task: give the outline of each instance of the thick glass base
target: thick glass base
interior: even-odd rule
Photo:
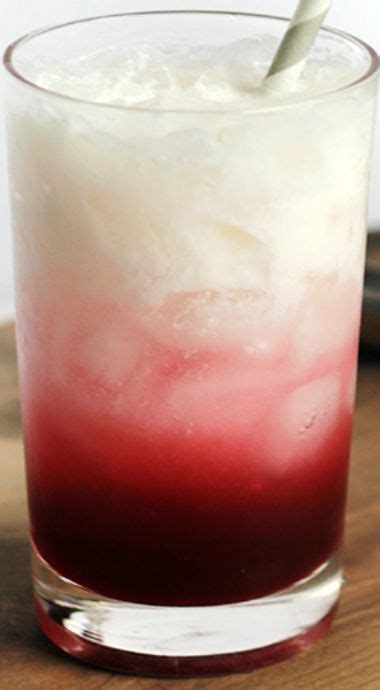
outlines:
[[[105,599],[61,577],[34,552],[34,577],[37,614],[41,628],[52,641],[66,652],[86,662],[107,668],[147,675],[182,676],[239,672],[246,671],[282,660],[304,650],[325,634],[332,622],[342,583],[338,557],[333,557],[306,579],[279,593],[258,599],[229,605],[194,607],[168,607],[144,605]]]

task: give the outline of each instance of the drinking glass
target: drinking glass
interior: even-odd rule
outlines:
[[[194,64],[187,77],[207,89],[208,73],[199,75],[199,56],[210,50],[233,67],[247,60],[264,70],[273,52],[269,35],[278,40],[287,27],[284,19],[240,13],[173,11],[98,17],[37,31],[17,41],[6,51],[9,158],[14,235],[18,355],[30,516],[36,610],[41,627],[51,640],[74,656],[102,666],[150,674],[180,675],[245,670],[290,656],[318,639],[331,624],[341,586],[340,560],[355,383],[365,244],[368,184],[378,57],[365,43],[338,31],[322,29],[311,54],[317,69],[315,89],[253,99],[250,108],[235,108],[231,103],[161,106],[157,100],[128,103],[107,96],[121,76],[113,61],[124,50],[140,49],[142,56],[162,45],[193,50]],[[171,78],[159,64],[153,82]],[[340,81],[334,81],[326,65],[336,64]],[[79,81],[69,70],[84,61]],[[252,85],[241,84],[249,102]]]

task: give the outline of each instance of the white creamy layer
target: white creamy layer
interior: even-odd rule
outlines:
[[[360,284],[363,249],[373,102],[371,88],[359,87],[350,94],[329,96],[323,100],[307,101],[308,96],[345,84],[350,65],[331,65],[331,69],[311,65],[300,85],[299,102],[282,109],[252,88],[260,82],[267,60],[252,62],[249,42],[222,50],[205,49],[194,56],[187,52],[169,53],[99,54],[64,67],[39,64],[40,74],[33,76],[40,85],[75,97],[120,105],[145,106],[144,112],[84,104],[35,92],[29,103],[15,94],[11,113],[12,141],[11,161],[16,225],[24,270],[51,276],[52,283],[66,273],[69,281],[118,299],[125,293],[152,306],[165,305],[173,293],[200,294],[233,291],[237,300],[248,291],[260,298],[260,309],[286,314],[289,305],[298,305],[315,278],[326,276],[331,281],[353,280]],[[162,108],[172,108],[180,112],[163,112]]]

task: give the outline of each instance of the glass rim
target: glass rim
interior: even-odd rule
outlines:
[[[369,65],[367,70],[358,78],[342,86],[316,94],[285,103],[276,103],[266,106],[238,111],[231,109],[210,109],[200,110],[193,108],[180,109],[176,108],[159,108],[101,102],[69,95],[52,89],[41,86],[21,74],[14,65],[14,57],[18,48],[45,34],[72,26],[103,20],[128,17],[174,15],[209,15],[243,17],[271,20],[288,23],[291,18],[278,15],[227,10],[177,9],[135,11],[91,16],[57,24],[48,25],[29,32],[23,35],[8,45],[3,54],[2,60],[3,65],[10,76],[23,85],[43,94],[69,103],[89,106],[123,112],[183,114],[222,115],[229,115],[257,114],[283,110],[321,101],[352,89],[371,79],[378,72],[380,65],[380,59],[376,50],[366,42],[347,32],[333,27],[323,25],[320,30],[324,34],[343,39],[349,43],[354,44],[369,56]]]

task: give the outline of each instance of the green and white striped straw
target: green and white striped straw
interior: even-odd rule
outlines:
[[[306,60],[320,28],[329,10],[333,0],[300,0],[297,8],[287,31],[280,44],[263,84],[265,88],[281,91],[291,90],[302,72]]]

